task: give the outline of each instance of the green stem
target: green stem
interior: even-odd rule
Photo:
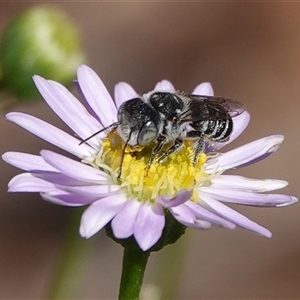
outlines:
[[[132,250],[124,247],[124,250],[122,272],[120,287],[119,294],[119,300],[138,300],[143,280],[145,270],[148,259],[150,252],[144,252],[140,249],[136,250]]]
[[[58,266],[54,275],[52,284],[50,290],[50,294],[47,299],[77,299],[81,281],[83,280],[85,268],[89,260],[91,250],[95,240],[85,240],[79,236],[79,224],[82,211],[83,210],[79,209],[72,212],[70,221],[67,228],[63,249]]]

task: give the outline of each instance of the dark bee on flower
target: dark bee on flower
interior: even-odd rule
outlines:
[[[100,130],[81,142],[82,144],[94,136],[104,131],[116,130],[119,135],[125,142],[120,166],[122,166],[123,157],[126,148],[129,144],[132,148],[139,146],[145,147],[154,142],[156,143],[153,149],[148,165],[148,169],[154,160],[158,156],[158,162],[162,163],[168,156],[177,151],[183,146],[185,140],[193,140],[195,152],[192,164],[195,164],[200,153],[205,150],[205,143],[222,142],[228,141],[233,130],[233,118],[244,112],[245,108],[243,104],[237,101],[228,98],[211,96],[191,95],[178,92],[174,93],[152,91],[142,96],[126,101],[119,107],[118,114],[118,121],[113,123],[107,127]],[[162,150],[167,143],[171,145],[162,154]]]

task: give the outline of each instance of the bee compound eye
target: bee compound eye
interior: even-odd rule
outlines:
[[[138,135],[137,141],[140,146],[146,146],[152,142],[157,136],[158,129],[157,128],[156,124],[152,121],[151,120],[144,123]]]

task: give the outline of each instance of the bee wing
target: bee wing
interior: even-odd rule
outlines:
[[[235,117],[241,114],[245,111],[245,106],[241,103],[235,100],[229,98],[212,96],[190,95],[186,95],[189,100],[188,109],[182,114],[182,118],[186,121],[190,121],[201,120],[201,121],[226,119]]]

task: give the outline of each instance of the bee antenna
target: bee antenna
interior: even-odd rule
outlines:
[[[85,143],[92,138],[102,132],[110,129],[114,129],[118,127],[117,126],[121,125],[120,124],[119,122],[115,122],[110,125],[94,133],[90,136],[80,142],[79,145],[83,145],[81,144]]]

